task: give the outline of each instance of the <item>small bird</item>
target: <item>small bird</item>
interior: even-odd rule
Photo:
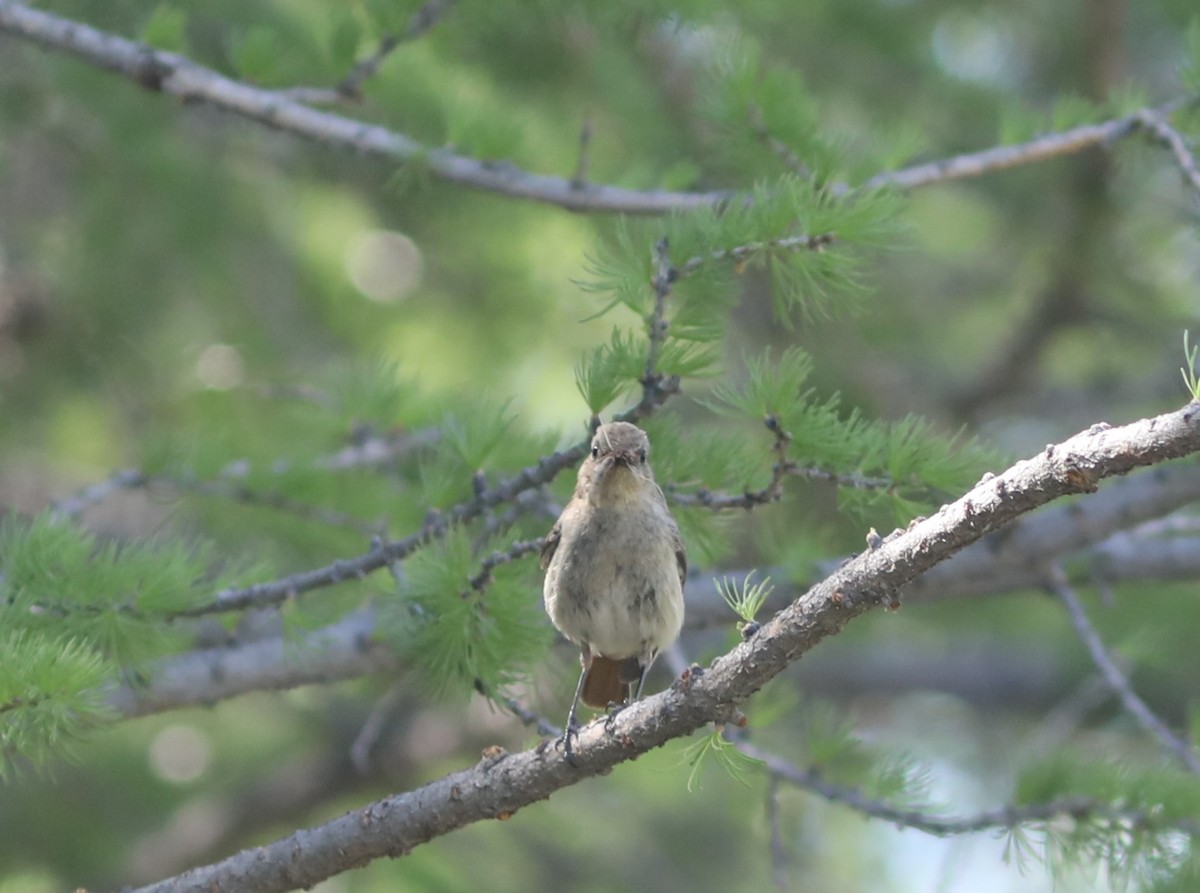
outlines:
[[[574,764],[570,737],[576,730],[575,717],[579,702],[599,708],[626,704],[640,696],[647,671],[659,652],[678,637],[684,616],[683,586],[687,569],[685,551],[677,525],[655,480],[648,460],[650,445],[646,433],[631,423],[615,422],[599,427],[592,440],[590,454],[581,465],[574,494],[547,537],[541,552],[545,607],[556,628],[580,647],[582,668],[563,735],[564,755]]]

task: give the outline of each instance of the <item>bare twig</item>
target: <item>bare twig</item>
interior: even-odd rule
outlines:
[[[379,742],[386,725],[394,716],[398,708],[403,704],[408,690],[401,682],[394,682],[385,694],[377,700],[350,748],[351,761],[358,772],[366,776],[371,770],[371,753]]]
[[[802,769],[748,742],[734,741],[734,746],[745,755],[761,762],[772,776],[808,791],[832,803],[847,807],[865,816],[939,837],[948,837],[997,830],[1012,829],[1022,825],[1044,824],[1054,819],[1067,817],[1085,821],[1098,819],[1131,828],[1160,830],[1177,829],[1193,835],[1200,832],[1200,827],[1192,820],[1166,820],[1153,816],[1144,810],[1124,807],[1087,797],[1063,797],[1044,803],[1005,806],[968,816],[944,817],[919,809],[901,808],[866,796],[859,788],[833,783],[824,778],[818,767]]]
[[[1059,565],[1050,569],[1047,585],[1063,603],[1076,631],[1108,685],[1119,698],[1124,708],[1142,728],[1157,738],[1163,748],[1170,752],[1192,773],[1200,774],[1200,757],[1190,743],[1176,735],[1154,713],[1136,693],[1131,684],[1107,650],[1097,631],[1091,624],[1079,599]]]
[[[396,34],[384,34],[376,50],[369,56],[357,62],[349,73],[337,86],[336,91],[344,97],[361,98],[363,84],[375,75],[389,55],[401,44],[417,39],[434,27],[455,5],[456,0],[428,0],[413,14],[403,32]]]
[[[715,251],[706,255],[691,257],[677,269],[677,278],[683,278],[692,274],[709,263],[730,260],[740,264],[755,254],[779,250],[794,251],[820,251],[834,242],[836,238],[832,232],[813,235],[794,235],[765,241],[755,242]]]
[[[811,172],[807,165],[801,160],[789,146],[769,131],[765,124],[761,108],[753,107],[749,113],[751,130],[758,139],[792,172],[805,179],[811,177]]]
[[[768,777],[765,799],[765,803],[770,833],[770,849],[773,881],[776,888],[782,892],[788,889],[786,868],[787,864],[787,855],[782,836],[778,796],[780,784],[779,776],[772,772]]]
[[[511,697],[487,692],[477,685],[477,690],[492,701],[500,704],[525,726],[536,730],[538,735],[552,739],[559,739],[563,733],[561,729],[545,717],[529,709],[516,699]]]
[[[1200,195],[1200,167],[1195,156],[1181,133],[1170,125],[1160,111],[1147,109],[1137,113],[1140,125],[1156,140],[1167,148],[1173,156],[1185,181]]]
[[[494,551],[482,561],[479,572],[470,578],[469,584],[475,591],[482,591],[492,582],[492,572],[497,566],[518,560],[528,555],[539,551],[544,543],[544,536],[533,539],[513,542],[507,549]]]
[[[278,604],[300,593],[363,577],[408,556],[421,547],[444,536],[456,526],[474,519],[490,508],[511,501],[521,493],[549,482],[561,471],[578,463],[586,453],[587,441],[583,441],[568,449],[547,456],[502,483],[458,504],[445,513],[431,512],[419,530],[402,539],[378,544],[356,558],[340,560],[316,569],[295,574],[273,581],[242,588],[227,589],[218,593],[212,602],[179,612],[180,617],[205,615]]]
[[[593,127],[591,120],[585,120],[580,129],[579,142],[579,153],[576,168],[571,180],[573,187],[577,189],[583,189],[587,182],[587,174],[590,163],[590,152]]]
[[[236,460],[228,464],[214,480],[156,474],[152,475],[140,469],[126,469],[114,473],[104,481],[88,485],[52,504],[51,511],[59,519],[76,518],[87,510],[101,504],[121,492],[160,486],[237,499],[248,502],[259,502],[281,508],[280,502],[290,502],[285,495],[253,491],[236,483],[249,477],[252,467],[249,460]],[[435,444],[441,435],[435,428],[416,431],[366,437],[334,453],[311,460],[310,467],[317,470],[339,472],[379,466],[398,460],[414,450]],[[378,525],[368,525],[341,513],[331,513],[324,521],[373,533]],[[271,464],[271,474],[283,474],[295,468],[290,461],[280,460]],[[329,510],[292,503],[297,514],[311,512],[319,515]]]
[[[811,466],[802,466],[784,457],[773,465],[772,480],[761,489],[739,493],[724,493],[703,488],[692,492],[682,492],[669,485],[664,486],[664,492],[672,503],[681,506],[701,506],[717,511],[737,509],[749,509],[778,500],[783,480],[790,477],[826,482],[850,489],[873,490],[887,490],[896,486],[896,482],[889,477],[873,477],[852,473],[839,473]]]
[[[646,321],[648,340],[647,356],[642,380],[643,388],[656,389],[662,377],[657,368],[659,358],[669,330],[669,322],[666,318],[666,300],[670,293],[677,274],[671,264],[667,237],[663,236],[654,246],[655,272],[651,282],[654,293],[654,304],[652,312]]]
[[[223,76],[180,55],[161,51],[12,0],[0,0],[0,31],[76,56],[95,66],[117,72],[148,89],[164,92],[186,101],[199,101],[245,118],[313,140],[396,162],[419,159],[430,174],[453,183],[578,211],[656,214],[724,206],[739,194],[730,191],[678,192],[667,190],[639,190],[589,183],[578,189],[572,179],[534,174],[509,163],[474,159],[424,145],[403,133],[313,108],[276,91],[261,89]],[[1018,145],[992,148],[873,177],[863,185],[868,189],[886,186],[911,189],[1080,152],[1124,138],[1141,126],[1138,113],[1042,136]],[[1183,103],[1173,102],[1150,111],[1166,116]]]
[[[145,472],[135,469],[126,469],[111,474],[106,480],[88,485],[68,496],[54,502],[50,509],[52,516],[58,519],[67,519],[76,517],[88,509],[107,501],[119,493],[137,489],[144,487],[149,479]]]
[[[1008,168],[1042,161],[1063,155],[1077,154],[1091,147],[1109,145],[1139,130],[1143,126],[1142,111],[1099,123],[1083,125],[1058,132],[1041,135],[1029,141],[1009,146],[999,146],[894,171],[879,173],[865,182],[862,188],[869,189],[890,186],[906,190],[949,181],[973,177]],[[1191,100],[1174,100],[1149,111],[1154,115],[1166,116],[1177,110]]]
[[[390,796],[332,821],[143,888],[139,893],[244,888],[270,893],[314,885],[323,879],[383,856],[400,857],[422,843],[484,818],[506,817],[564,787],[601,773],[711,722],[730,720],[745,700],[819,642],[839,632],[854,618],[890,602],[898,588],[985,534],[1058,497],[1094,489],[1101,479],[1200,450],[1200,403],[1175,412],[1118,428],[1086,431],[992,477],[934,515],[854,558],[704,670],[694,669],[664,692],[637,702],[612,717],[594,721],[579,731],[573,766],[551,747],[543,746],[519,753],[490,752],[473,768],[454,773],[408,793]]]

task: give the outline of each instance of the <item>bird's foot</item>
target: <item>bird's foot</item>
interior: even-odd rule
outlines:
[[[605,732],[611,734],[613,731],[613,726],[618,715],[629,707],[632,702],[630,699],[622,702],[610,702],[604,722]]]
[[[575,757],[572,742],[572,738],[578,736],[579,728],[575,723],[571,722],[567,724],[560,739],[565,759],[573,767],[578,767]]]

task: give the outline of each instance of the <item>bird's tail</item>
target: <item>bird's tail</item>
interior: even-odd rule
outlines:
[[[642,674],[642,667],[637,657],[614,659],[593,654],[586,670],[580,697],[585,705],[596,708],[606,708],[612,704],[622,704],[628,702],[632,693],[632,686],[639,682]]]

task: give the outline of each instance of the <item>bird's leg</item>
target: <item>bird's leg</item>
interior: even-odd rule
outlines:
[[[578,733],[576,718],[577,709],[587,672],[591,662],[591,654],[588,645],[583,645],[581,651],[581,670],[562,736],[563,750],[565,758],[570,765],[577,766],[572,746],[572,736]]]

